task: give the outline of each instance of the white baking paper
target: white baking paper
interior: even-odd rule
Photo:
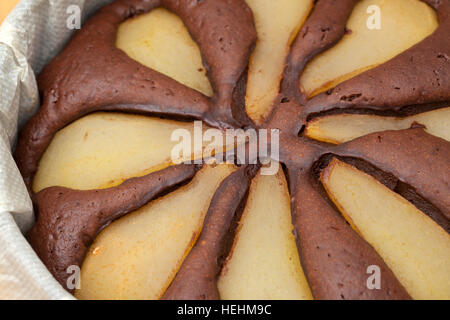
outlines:
[[[82,23],[100,7],[112,0],[22,0],[0,26],[0,299],[74,299],[54,279],[31,248],[23,235],[33,225],[34,219],[32,204],[21,176],[11,154],[17,138],[17,132],[39,107],[39,98],[35,76],[64,46],[76,30],[71,30],[68,26],[67,21],[72,13],[68,8],[73,5],[80,7]]]

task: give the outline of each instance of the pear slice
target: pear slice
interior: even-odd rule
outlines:
[[[307,66],[300,78],[300,85],[302,90],[309,98],[333,88],[340,83],[389,60],[422,40],[434,32],[438,25],[437,16],[434,10],[422,1],[416,0],[363,0],[356,5],[347,23],[347,29],[352,31],[345,35],[335,46],[313,59]],[[367,9],[374,4],[380,9],[381,29],[368,29],[367,22],[373,14],[367,13]]]
[[[378,253],[391,269],[410,295],[416,299],[450,299],[450,235],[430,218],[401,196],[387,188],[371,176],[358,170],[353,167],[334,158],[327,168],[322,172],[321,180],[329,196],[352,226]]]
[[[291,222],[290,199],[287,185],[283,171],[279,170],[277,175],[258,175],[252,182],[247,203],[240,222],[233,249],[223,269],[218,282],[218,286],[221,299],[312,299],[312,295],[301,266],[293,232],[293,226]]]
[[[200,51],[197,45],[191,37],[187,29],[182,21],[179,17],[163,8],[158,8],[149,12],[127,20],[119,26],[116,41],[116,46],[121,49],[131,58],[146,66],[162,73],[185,85],[198,91],[208,96],[213,96],[213,91],[211,85],[206,75],[206,70],[203,65]]]
[[[258,38],[257,43],[250,60],[247,84],[246,103],[246,109],[248,114],[255,122],[260,123],[267,115],[274,100],[278,94],[280,82],[285,64],[285,60],[289,52],[289,48],[291,44],[308,15],[313,5],[313,0],[246,0],[246,2],[253,11]]]
[[[401,118],[380,116],[374,115],[346,114],[331,115],[315,118],[307,124],[305,131],[305,135],[310,138],[317,140],[334,144],[340,144],[371,133],[389,130],[397,130],[408,129],[415,122],[425,126],[425,131],[431,134],[450,141],[450,107],[448,107]]]
[[[234,165],[219,165],[213,168],[207,166],[201,169],[190,183],[163,197],[153,201],[142,208],[114,222],[103,230],[93,243],[81,269],[81,288],[75,292],[75,296],[80,299],[157,299],[161,297],[171,282],[185,257],[193,246],[202,228],[203,221],[214,193],[223,179],[234,171]]]
[[[223,141],[203,142],[199,149],[194,149],[194,122],[182,122],[137,115],[99,112],[88,115],[72,123],[57,133],[41,159],[38,170],[33,182],[33,190],[37,192],[47,187],[54,186],[61,186],[81,190],[95,189],[115,186],[129,178],[143,175],[160,170],[173,164],[172,151],[175,146],[180,143],[178,139],[172,142],[171,137],[175,130],[187,130],[192,138],[191,145],[191,159],[201,158],[206,149],[216,146],[220,149]],[[202,123],[202,131],[209,129],[206,125]],[[188,154],[185,159],[189,158]]]

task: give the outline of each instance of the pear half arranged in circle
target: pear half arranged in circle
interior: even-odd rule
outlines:
[[[448,107],[401,118],[373,115],[351,114],[346,114],[330,115],[316,118],[307,123],[305,131],[305,135],[310,138],[321,141],[334,144],[338,144],[346,142],[371,133],[389,130],[400,130],[409,128],[415,123],[423,125],[428,133],[450,141],[450,107]]]
[[[356,4],[347,23],[348,32],[343,37],[335,46],[314,58],[307,66],[300,78],[300,86],[309,98],[333,88],[338,84],[387,61],[419,42],[434,32],[438,25],[436,13],[431,7],[419,0],[363,0]],[[379,19],[380,25],[371,24],[372,19]]]
[[[321,180],[329,196],[346,219],[351,225],[378,253],[384,260],[411,296],[415,299],[450,299],[450,235],[430,218],[405,199],[382,184],[371,176],[353,167],[334,158],[327,168],[322,172]]]
[[[182,20],[176,15],[163,8],[158,8],[149,12],[127,20],[120,25],[117,33],[116,46],[124,51],[131,58],[148,67],[160,72],[173,79],[208,96],[213,96],[213,91],[211,85],[206,75],[206,70],[203,65],[200,51],[197,45],[190,35]]]
[[[312,299],[312,295],[301,266],[293,232],[293,226],[291,220],[290,198],[287,183],[282,170],[278,170],[277,175],[258,175],[252,182],[247,203],[242,216],[232,250],[223,268],[218,282],[218,286],[221,299]]]
[[[173,164],[178,159],[173,159],[172,152],[176,145],[180,145],[180,139],[172,139],[172,134],[178,130],[183,130],[191,136],[191,156],[184,155],[188,160],[201,158],[203,154],[209,148],[224,150],[226,141],[217,141],[205,142],[202,137],[205,130],[210,129],[203,123],[201,127],[201,139],[200,148],[195,147],[194,135],[194,122],[182,122],[137,115],[99,112],[88,115],[72,123],[57,133],[41,159],[38,170],[33,182],[33,190],[37,192],[51,186],[61,186],[81,190],[104,188],[115,186],[130,178],[140,176],[163,169]]]
[[[258,39],[254,50],[250,58],[247,85],[246,100],[246,109],[249,116],[257,123],[261,123],[268,114],[271,106],[278,93],[281,79],[284,70],[286,57],[289,53],[290,46],[307,17],[313,6],[313,0],[246,0],[246,2],[253,12]]]
[[[140,209],[113,222],[99,234],[92,245],[83,263],[81,271],[81,289],[75,291],[75,296],[80,299],[159,299],[164,293],[172,281],[186,256],[194,245],[202,229],[204,219],[215,191],[223,180],[235,170],[235,166],[223,164],[214,167],[206,166],[201,169],[190,183],[161,198],[152,201]]]

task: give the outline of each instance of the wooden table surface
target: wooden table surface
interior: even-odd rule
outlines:
[[[20,0],[0,0],[0,23],[2,23],[4,19],[9,13],[16,5]]]

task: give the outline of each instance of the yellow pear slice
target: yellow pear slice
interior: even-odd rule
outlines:
[[[278,94],[280,82],[285,64],[285,60],[289,52],[289,48],[297,33],[310,12],[313,4],[313,0],[245,0],[253,12],[258,38],[256,46],[251,56],[247,83],[246,104],[246,110],[250,117],[256,122],[260,123],[269,112],[273,101]]]
[[[174,14],[162,8],[158,8],[149,12],[127,20],[121,24],[118,30],[116,42],[116,46],[121,49],[131,58],[146,66],[162,73],[185,85],[194,89],[208,96],[212,96],[213,92],[209,81],[206,75],[206,70],[203,66],[200,51],[197,45],[191,37],[187,29],[180,18]]]
[[[165,168],[172,164],[172,150],[179,140],[171,141],[172,133],[176,130],[187,130],[192,138],[191,149],[193,154],[194,122],[182,122],[129,114],[99,112],[88,115],[72,123],[57,133],[41,159],[38,170],[33,182],[33,190],[37,192],[47,187],[54,186],[60,186],[82,190],[102,188],[117,185],[129,178],[144,175]],[[201,150],[191,157],[201,158]],[[208,147],[210,143],[204,143],[204,148]],[[209,128],[203,124],[202,129]]]
[[[363,0],[356,5],[347,23],[347,29],[351,30],[351,34],[346,34],[334,47],[319,55],[310,62],[301,76],[300,85],[307,96],[311,97],[334,87],[338,84],[380,64],[385,62],[419,42],[434,32],[438,25],[437,18],[435,11],[423,2],[418,0]],[[371,11],[370,5],[379,7],[380,29],[368,29],[377,26],[370,23],[377,15],[376,11]]]
[[[342,213],[345,218],[362,237],[373,246],[391,269],[410,295],[416,299],[450,299],[450,235],[430,218],[401,196],[387,188],[371,176],[364,173],[349,165],[334,159],[322,174],[321,180],[329,196]]]
[[[427,132],[434,135],[450,141],[450,107],[448,107],[410,116],[404,118],[388,117],[373,115],[347,114],[332,115],[316,118],[308,123],[305,130],[305,135],[310,138],[334,144],[340,144],[371,133],[389,130],[396,130],[409,129],[414,122],[424,125]]]
[[[287,185],[283,171],[279,170],[277,175],[258,175],[252,183],[247,204],[242,216],[232,252],[222,271],[218,284],[221,299],[312,299],[312,295],[301,266],[293,232],[293,226],[291,222],[290,199]]]
[[[80,299],[157,299],[161,297],[171,282],[185,257],[194,244],[202,228],[203,221],[214,193],[221,181],[234,171],[234,167],[230,165],[219,165],[214,168],[210,167],[204,167],[189,184],[159,199],[153,201],[137,211],[117,220],[103,230],[92,245],[81,269],[81,289],[76,291],[75,296]]]

